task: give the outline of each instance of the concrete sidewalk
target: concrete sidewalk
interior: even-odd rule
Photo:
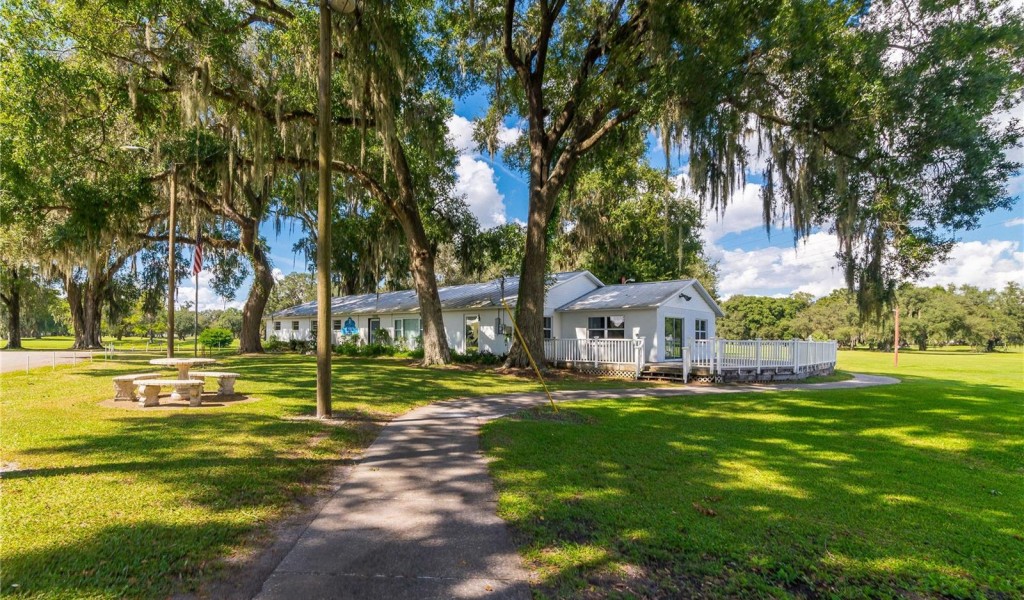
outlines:
[[[362,457],[333,497],[329,499],[264,583],[258,599],[350,599],[501,598],[530,599],[529,575],[517,554],[504,522],[497,517],[495,492],[479,444],[479,427],[485,422],[547,401],[542,393],[504,395],[436,403],[412,411],[390,422]],[[802,389],[841,389],[898,383],[894,378],[859,375],[850,381],[816,384],[754,385],[556,392],[557,401],[573,400],[730,393]]]
[[[56,365],[77,364],[92,360],[94,355],[103,353],[86,350],[77,351],[67,350],[58,350],[54,351],[42,350],[7,350],[0,352],[0,373],[4,373],[16,371],[25,371],[45,367],[52,367]]]

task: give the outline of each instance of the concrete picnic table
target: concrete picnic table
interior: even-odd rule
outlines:
[[[165,366],[172,367],[177,367],[179,379],[188,379],[189,370],[193,366],[211,364],[217,361],[211,358],[160,358],[150,360],[149,363],[153,365]]]
[[[153,365],[173,367],[177,367],[179,380],[189,380],[189,371],[192,366],[211,364],[217,361],[211,358],[159,358],[150,360],[149,363]],[[177,400],[183,397],[177,389],[170,397]]]

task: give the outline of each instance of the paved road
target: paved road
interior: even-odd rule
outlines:
[[[55,364],[60,365],[77,363],[89,360],[93,353],[89,351],[77,351],[64,350],[60,351],[0,351],[0,373],[44,367],[51,367]]]
[[[479,444],[479,428],[482,423],[547,401],[542,394],[514,394],[437,403],[416,409],[390,422],[365,453],[336,493],[324,505],[264,583],[257,597],[263,600],[302,598],[370,599],[487,598],[530,599],[529,575],[518,557],[504,522],[497,517],[495,492]],[[793,389],[842,389],[898,383],[892,378],[858,375],[852,380],[832,383],[562,392],[555,395],[560,400],[710,394]]]

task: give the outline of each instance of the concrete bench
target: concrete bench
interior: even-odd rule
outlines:
[[[115,395],[114,401],[131,401],[136,399],[135,392],[136,384],[134,382],[140,379],[151,379],[160,377],[160,373],[147,373],[143,374],[132,374],[116,376],[113,379]]]
[[[142,379],[134,381],[142,390],[142,403],[144,407],[159,406],[159,392],[162,387],[172,387],[180,397],[189,399],[189,406],[201,406],[201,400],[203,381],[198,379]]]
[[[218,395],[234,395],[234,383],[239,376],[239,373],[207,371],[191,371],[188,376],[191,378],[204,380],[208,378],[215,378],[218,382]]]

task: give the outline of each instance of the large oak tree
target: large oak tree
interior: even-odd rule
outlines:
[[[917,276],[947,250],[956,230],[975,226],[980,214],[1011,203],[1005,188],[1006,179],[1019,168],[1003,154],[1021,140],[1020,126],[993,117],[1020,105],[1023,19],[1005,3],[874,2],[813,0],[784,2],[629,0],[475,0],[445,13],[436,25],[475,82],[491,86],[491,111],[478,132],[487,143],[507,116],[525,119],[523,138],[511,155],[528,174],[527,238],[517,310],[526,345],[535,356],[542,353],[542,318],[549,221],[578,164],[587,154],[618,151],[607,143],[610,133],[623,128],[660,129],[666,148],[685,151],[691,184],[707,210],[723,210],[752,167],[762,176],[765,221],[787,215],[798,236],[825,227],[840,237],[841,259],[865,309],[876,308],[892,297],[896,282]],[[527,364],[521,345],[514,346],[509,364]]]

